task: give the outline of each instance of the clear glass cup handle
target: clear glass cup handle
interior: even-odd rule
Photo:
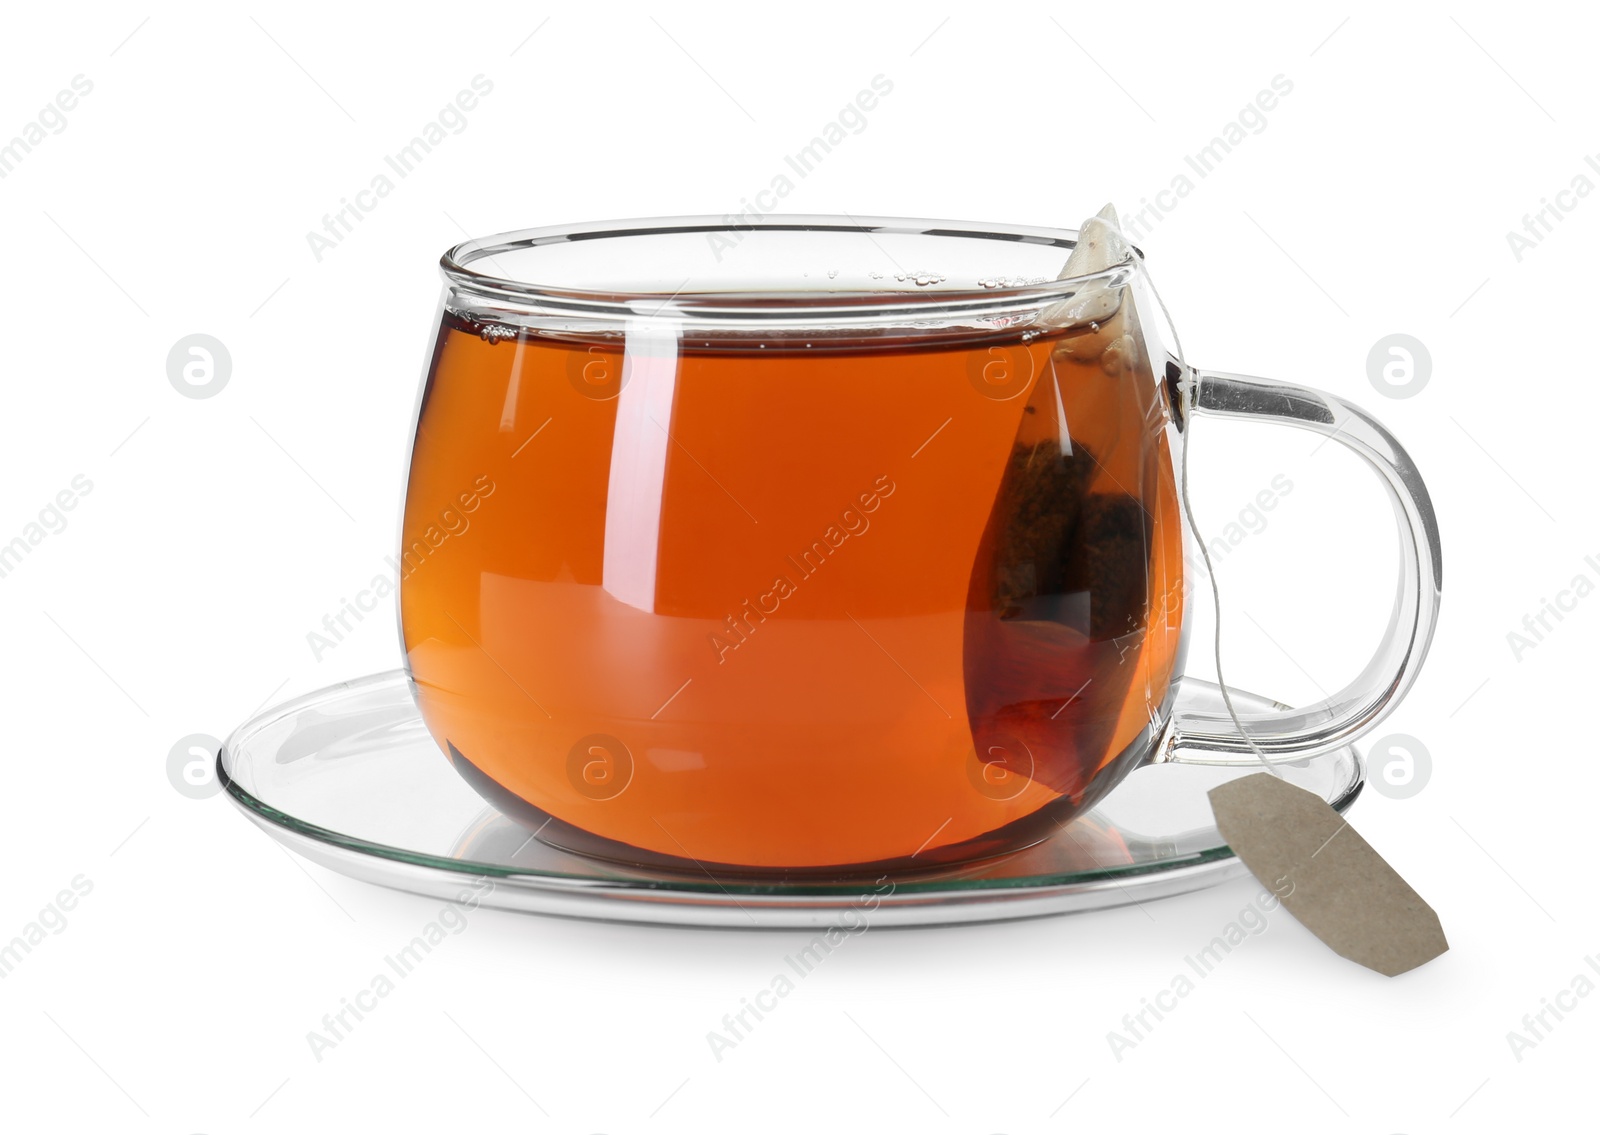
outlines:
[[[1388,492],[1396,512],[1401,548],[1401,564],[1396,598],[1388,631],[1365,669],[1343,689],[1313,706],[1263,714],[1241,714],[1241,724],[1268,760],[1301,759],[1343,747],[1384,719],[1414,682],[1433,636],[1441,592],[1441,553],[1438,526],[1431,500],[1415,464],[1389,431],[1365,411],[1330,394],[1308,388],[1219,372],[1195,371],[1189,404],[1196,415],[1277,423],[1307,429],[1337,441],[1366,460]],[[1176,712],[1160,759],[1203,764],[1239,764],[1258,760],[1226,713]]]

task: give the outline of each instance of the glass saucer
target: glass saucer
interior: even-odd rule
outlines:
[[[218,756],[218,775],[235,804],[267,833],[307,859],[352,877],[414,893],[453,900],[475,890],[474,903],[509,910],[617,921],[697,926],[786,928],[937,925],[1021,918],[1139,903],[1210,886],[1245,872],[1215,829],[1206,792],[1216,784],[1258,770],[1252,763],[1226,767],[1165,762],[1136,769],[1099,804],[1040,844],[1000,857],[893,877],[717,878],[703,872],[636,868],[587,857],[543,843],[535,833],[486,804],[453,769],[423,724],[404,671],[392,671],[337,685],[278,706],[242,725],[228,738]],[[1322,756],[1278,765],[1287,780],[1317,793],[1342,812],[1362,787],[1362,759],[1348,747]],[[1185,709],[1224,711],[1216,686],[1186,677],[1178,701]],[[1284,708],[1267,698],[1235,690],[1232,698],[1241,714]]]

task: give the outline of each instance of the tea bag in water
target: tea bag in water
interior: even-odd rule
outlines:
[[[1060,279],[1086,277],[1073,293],[1042,312],[1043,348],[1035,358],[1038,372],[1021,411],[1013,448],[974,571],[970,594],[965,657],[969,711],[978,752],[1024,751],[1031,779],[1084,807],[1115,778],[1099,776],[1133,744],[1150,719],[1145,709],[1164,695],[1173,656],[1166,635],[1156,656],[1146,655],[1148,625],[1169,563],[1153,523],[1161,483],[1156,449],[1146,444],[1148,425],[1159,418],[1156,386],[1140,353],[1137,316],[1121,282],[1093,278],[1124,262],[1131,251],[1109,206],[1087,222]]]
[[[1072,329],[1056,342],[1029,399],[1003,485],[1000,510],[1006,524],[998,546],[996,605],[1005,618],[1050,619],[1100,639],[1133,630],[1139,619],[1129,603],[1105,603],[1115,589],[1096,585],[1089,558],[1104,559],[1105,543],[1090,532],[1076,533],[1082,518],[1093,528],[1128,528],[1141,554],[1146,534],[1138,530],[1142,509],[1127,494],[1140,483],[1140,469],[1106,470],[1106,463],[1126,465],[1119,443],[1128,413],[1128,392],[1119,384],[1133,360],[1132,327],[1122,311],[1122,288],[1089,279],[1074,295],[1047,308],[1039,320],[1046,329]],[[1058,279],[1097,275],[1126,259],[1131,249],[1119,230],[1114,209],[1108,205],[1080,229],[1080,238]],[[1036,600],[1054,596],[1058,610],[1064,602],[1078,613],[1077,619],[1042,613]],[[1112,512],[1129,511],[1134,526],[1118,525]],[[1098,533],[1114,541],[1116,532]]]
[[[1066,568],[1067,583],[1090,594],[1091,636],[1097,638],[1136,634],[1144,627],[1149,546],[1148,513],[1138,497],[1148,470],[1127,464],[1125,448],[1146,455],[1143,436],[1132,438],[1132,447],[1121,446],[1120,429],[1103,438],[1099,454],[1091,454],[1096,474],[1087,484],[1088,491],[1080,505],[1079,532]],[[1106,379],[1146,382],[1135,373],[1140,348],[1131,304],[1124,310],[1125,286],[1089,279],[1077,294],[1044,313],[1046,318],[1090,326],[1058,343],[1052,355],[1060,364],[1084,366],[1097,363]],[[1078,241],[1057,280],[1096,275],[1128,260],[1133,250],[1121,231],[1115,209],[1110,203],[1080,226]],[[1131,405],[1143,391],[1130,391],[1108,381],[1100,397],[1122,401],[1124,413],[1106,415],[1108,420],[1123,424],[1129,410],[1148,409]]]

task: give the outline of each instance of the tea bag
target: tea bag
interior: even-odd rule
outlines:
[[[1093,453],[1083,438],[1073,438],[1058,370],[1053,366],[1034,389],[1002,487],[998,515],[1006,519],[997,554],[996,606],[1008,619],[1019,616],[1031,597],[1059,593],[1072,551],[1072,537],[1083,505],[1090,497],[1104,454]],[[1123,290],[1092,279],[1071,296],[1048,307],[1039,320],[1045,327],[1073,329],[1051,351],[1054,358],[1092,364],[1099,360],[1120,374],[1113,348],[1122,340],[1124,323],[1118,318]],[[1131,249],[1118,228],[1115,210],[1110,204],[1083,225],[1078,242],[1057,279],[1096,275],[1125,259]],[[1087,609],[1081,619],[1072,620],[1084,634],[1091,630]],[[1103,450],[1109,438],[1095,437],[1095,447]],[[1104,397],[1115,397],[1115,388],[1108,384]],[[1091,592],[1085,587],[1080,594],[1085,601]]]
[[[1142,444],[1141,430],[1157,400],[1150,383],[1137,381],[1137,316],[1125,297],[1126,274],[1105,272],[1124,262],[1130,250],[1110,207],[1086,225],[1062,277],[1082,277],[1073,292],[1042,312],[1048,356],[1036,351],[1029,365],[1044,364],[1029,387],[972,578],[965,651],[970,715],[978,751],[1019,749],[1028,754],[1030,779],[1085,806],[1110,778],[1096,781],[1119,730],[1129,729],[1122,713],[1131,684],[1151,679],[1143,657],[1151,584],[1152,522],[1141,494],[1152,482],[1144,467],[1154,453]]]
[[[1081,526],[1067,570],[1069,586],[1085,591],[1091,599],[1091,632],[1095,639],[1142,629],[1150,537],[1149,519],[1141,502],[1127,491],[1138,482],[1118,483],[1117,478],[1103,478],[1083,500]],[[1078,292],[1045,312],[1045,320],[1088,327],[1059,341],[1053,353],[1057,358],[1082,365],[1097,363],[1106,377],[1123,381],[1130,376],[1139,349],[1132,312],[1122,310],[1127,290],[1122,281],[1112,284],[1103,279],[1087,279]],[[1080,226],[1079,239],[1057,279],[1095,277],[1132,259],[1134,250],[1121,231],[1116,209],[1109,203]],[[1114,385],[1107,385],[1106,398],[1124,398]],[[1090,456],[1097,466],[1111,453]],[[1119,439],[1107,436],[1101,442],[1115,447]]]
[[[1093,449],[1085,437],[1072,437],[1074,412],[1093,407],[1087,418],[1117,422],[1118,383],[1079,383],[1074,366],[1101,366],[1107,376],[1121,378],[1127,325],[1121,315],[1122,289],[1091,278],[1072,295],[1043,311],[1041,321],[1048,328],[1070,330],[1052,349],[1052,364],[1032,391],[1002,485],[996,515],[1005,518],[995,557],[995,609],[1017,629],[1030,628],[1054,643],[1067,626],[1084,636],[1103,640],[1138,623],[1129,603],[1109,605],[1104,600],[1130,590],[1116,582],[1144,582],[1143,557],[1148,534],[1136,523],[1143,514],[1138,502],[1122,491],[1107,494],[1102,463],[1116,443],[1117,425],[1092,431]],[[1131,249],[1119,230],[1114,209],[1110,204],[1087,222],[1059,279],[1097,275],[1126,259]],[[1108,511],[1118,505],[1135,519],[1116,517],[1122,528],[1138,528],[1133,556],[1120,556],[1116,522],[1107,528]]]
[[[1073,295],[1043,312],[1043,321],[1049,326],[1091,325],[1089,332],[1066,339],[1057,349],[1062,354],[1084,361],[1099,359],[1107,373],[1120,373],[1126,351],[1132,344],[1126,341],[1120,322],[1116,320],[1124,293],[1122,286],[1110,286],[1103,280],[1089,280]],[[1057,278],[1063,280],[1097,275],[1128,260],[1133,249],[1121,232],[1115,207],[1108,203],[1099,213],[1085,221],[1080,229],[1079,240]]]

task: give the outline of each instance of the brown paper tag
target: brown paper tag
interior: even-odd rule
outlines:
[[[1334,809],[1317,795],[1263,771],[1224,783],[1208,792],[1220,834],[1259,881],[1272,890],[1295,917],[1339,955],[1391,977],[1406,972],[1444,953],[1449,948],[1436,913]]]

